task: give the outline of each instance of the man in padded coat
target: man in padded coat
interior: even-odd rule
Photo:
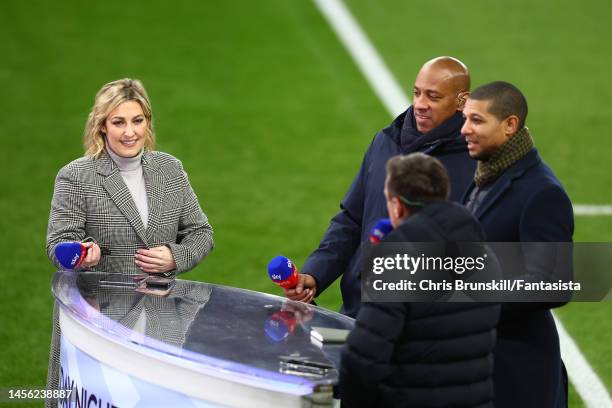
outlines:
[[[340,368],[340,391],[343,407],[492,407],[494,391],[492,377],[494,368],[492,354],[495,342],[495,331],[500,309],[499,304],[480,302],[405,302],[367,302],[362,304],[353,329],[342,352]],[[420,153],[415,153],[405,156],[396,156],[389,160],[385,193],[389,216],[395,229],[383,239],[379,246],[389,243],[433,243],[480,242],[484,240],[484,233],[478,221],[466,208],[457,203],[447,202],[448,175],[438,160]],[[416,275],[423,280],[432,279],[432,272],[420,270]],[[406,244],[405,254],[414,251]],[[395,294],[387,292],[388,297],[395,300]]]

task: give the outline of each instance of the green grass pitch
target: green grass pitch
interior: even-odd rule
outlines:
[[[127,76],[142,79],[152,99],[159,149],[180,157],[215,231],[216,248],[207,260],[183,277],[280,294],[264,273],[267,260],[281,252],[301,265],[321,236],[357,170],[363,154],[374,133],[391,120],[323,18],[309,0],[130,2],[27,1],[10,0],[0,3],[0,158],[4,173],[0,183],[0,262],[3,281],[0,299],[0,385],[42,387],[45,382],[51,326],[52,299],[49,288],[53,268],[44,254],[45,233],[54,178],[60,167],[82,154],[81,135],[86,115],[101,84]],[[454,55],[471,67],[473,86],[500,78],[514,83],[525,92],[531,108],[528,123],[543,157],[561,179],[575,204],[612,204],[612,173],[608,157],[612,144],[609,131],[612,82],[609,78],[612,55],[608,20],[612,7],[607,1],[526,1],[421,2],[346,0],[349,7],[407,92],[421,63],[436,55]],[[609,390],[612,385],[612,348],[611,303],[568,305],[557,313]],[[576,217],[576,241],[612,241],[612,217]],[[334,310],[340,306],[337,284],[322,295],[319,303]],[[578,395],[572,389],[571,406],[583,406]]]

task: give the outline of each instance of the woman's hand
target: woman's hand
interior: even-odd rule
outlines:
[[[138,249],[135,255],[135,263],[143,272],[152,273],[162,273],[171,271],[176,269],[176,264],[170,248],[166,246],[161,246],[148,249]]]
[[[79,267],[92,267],[98,264],[101,258],[101,254],[100,247],[94,242],[85,242],[81,244],[87,248],[87,254],[81,263]]]

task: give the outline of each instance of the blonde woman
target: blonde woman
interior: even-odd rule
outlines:
[[[180,161],[168,154],[154,151],[155,139],[151,107],[146,91],[139,80],[122,79],[105,84],[97,94],[84,131],[85,156],[71,162],[60,170],[56,179],[49,220],[47,239],[47,252],[50,259],[55,263],[54,248],[58,243],[66,241],[81,241],[92,237],[85,245],[89,247],[87,255],[79,268],[104,272],[118,272],[127,274],[158,273],[173,275],[194,268],[213,247],[212,230],[183,169]]]
[[[161,274],[170,277],[195,267],[213,248],[212,229],[200,206],[179,160],[167,154],[154,151],[155,138],[151,107],[147,93],[139,80],[122,79],[105,84],[96,96],[94,105],[88,117],[84,133],[85,156],[69,163],[60,170],[56,179],[49,220],[47,238],[47,255],[58,266],[53,251],[59,242],[87,240],[88,252],[79,269],[135,275],[143,272]],[[59,389],[60,331],[57,304],[54,308],[54,324],[52,336],[47,384],[48,389]],[[44,406],[57,407],[57,400],[47,399]]]

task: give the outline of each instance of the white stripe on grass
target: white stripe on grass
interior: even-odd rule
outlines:
[[[570,380],[580,395],[586,407],[591,408],[608,408],[612,407],[612,401],[606,388],[586,360],[573,340],[566,331],[560,320],[555,315],[555,320],[559,334],[562,357],[567,369]]]
[[[325,16],[338,37],[344,45],[362,73],[368,81],[371,87],[393,117],[397,116],[409,106],[410,102],[394,77],[387,67],[382,59],[350,12],[341,1],[313,0],[321,12]]]
[[[348,51],[376,94],[393,117],[405,110],[410,103],[407,97],[382,59],[350,12],[341,0],[313,0],[315,4],[331,26]],[[558,328],[563,359],[567,365],[570,378],[580,396],[588,407],[610,407],[610,397],[607,391],[559,320],[556,320]],[[612,206],[574,205],[575,215],[612,215]]]
[[[353,16],[341,0],[313,0],[351,56],[362,73],[391,116],[395,117],[410,105],[410,101],[389,69]],[[612,206],[598,205],[574,205],[575,215],[586,216],[612,215]]]
[[[581,205],[577,204],[573,206],[575,215],[588,216],[597,216],[608,215],[606,216],[612,215],[612,206],[608,205]]]

